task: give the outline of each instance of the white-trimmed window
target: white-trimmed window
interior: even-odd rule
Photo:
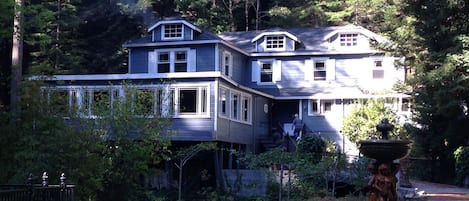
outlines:
[[[240,115],[239,113],[240,107],[240,94],[238,93],[232,92],[231,95],[231,118],[236,120],[239,119]]]
[[[242,95],[241,98],[241,120],[246,122],[250,122],[251,120],[251,98],[250,96]]]
[[[220,87],[219,94],[219,106],[220,104],[219,112],[220,116],[227,117],[229,117],[230,112],[229,111],[230,96],[229,93],[230,93],[228,89],[223,87]]]
[[[339,37],[340,47],[354,47],[358,46],[358,34],[356,33],[341,33],[343,34],[339,34]]]
[[[183,24],[164,24],[162,27],[162,38],[163,40],[178,39],[182,39],[183,37]]]
[[[118,91],[114,88],[93,88],[89,89],[84,89],[82,104],[81,103],[83,115],[95,117],[96,116],[103,112],[112,110],[113,106],[112,104],[114,100],[114,99],[118,97]]]
[[[273,61],[264,61],[260,62],[260,79],[259,79],[261,83],[269,83],[273,82]]]
[[[279,35],[273,35],[269,36],[265,36],[266,44],[266,50],[284,50],[285,48],[285,36]]]
[[[250,123],[252,116],[252,99],[251,95],[238,91],[229,89],[229,88],[220,86],[219,91],[219,116],[233,120],[242,122],[246,123]]]
[[[276,82],[281,80],[281,72],[282,62],[281,60],[269,59],[265,59],[260,60],[252,61],[252,81],[257,83],[258,84],[262,85],[266,84],[268,85],[276,83]]]
[[[208,103],[209,105],[208,96],[208,87],[179,87],[177,88],[172,88],[173,94],[173,100],[172,100],[174,107],[174,113],[175,117],[181,117],[189,115],[201,115],[203,116],[208,114]]]
[[[334,100],[327,100],[313,99],[308,101],[308,114],[311,115],[326,114],[332,112],[332,109],[334,104]]]
[[[384,77],[383,60],[381,59],[375,59],[373,62],[373,63],[372,78],[375,79],[383,79]]]
[[[55,89],[47,92],[47,101],[49,108],[49,112],[54,115],[56,114],[61,115],[65,115],[69,113],[70,111],[71,106],[77,102],[73,102],[73,98],[71,97],[72,95],[70,91],[62,89]]]
[[[151,61],[152,57],[151,56],[149,61],[150,67],[150,72],[162,73],[185,72],[189,72],[190,70],[190,66],[189,55],[191,51],[188,49],[166,49],[164,50],[156,50],[155,52],[156,56],[156,71],[151,69],[151,68],[155,68],[155,67],[150,66],[152,62],[154,63],[155,61]],[[195,57],[195,55],[192,56]]]
[[[140,115],[145,116],[154,115],[157,113],[156,108],[155,90],[151,89],[136,89],[134,94],[133,95],[133,102],[132,106],[133,111],[136,115]]]
[[[223,75],[231,77],[232,75],[233,61],[233,57],[230,52],[225,51],[223,52],[222,69],[221,67],[222,73]]]
[[[314,74],[314,80],[326,80],[327,73],[326,66],[326,60],[315,60],[313,66],[314,64],[314,70],[313,68]]]

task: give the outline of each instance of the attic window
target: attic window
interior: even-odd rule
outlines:
[[[354,33],[350,33],[346,34],[340,34],[339,36],[340,42],[340,46],[343,47],[353,47],[358,45],[358,34]]]
[[[275,36],[266,36],[266,49],[284,49],[285,47],[285,36],[277,35]]]
[[[163,25],[163,30],[162,28],[163,35],[163,39],[182,39],[183,37],[183,25],[181,24],[167,24]]]

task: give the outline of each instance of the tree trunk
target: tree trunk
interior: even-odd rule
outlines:
[[[22,11],[23,5],[23,0],[15,0],[15,8],[13,32],[12,55],[11,75],[10,86],[10,108],[13,115],[17,118],[19,117],[20,105],[20,92],[22,76],[22,71],[23,49],[23,42],[22,25],[23,15]]]

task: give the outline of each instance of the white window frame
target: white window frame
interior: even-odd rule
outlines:
[[[154,71],[149,70],[151,71],[149,72],[155,72],[159,74],[170,73],[179,73],[190,72],[190,64],[191,66],[189,59],[191,52],[189,48],[179,48],[175,49],[159,49],[155,50],[156,58],[155,64],[157,64],[152,68],[156,68],[155,69]],[[159,64],[169,64],[169,72],[159,72]],[[159,57],[160,53],[168,53],[169,55],[169,61],[161,62]],[[186,71],[176,71],[176,64],[178,63],[185,63],[186,65]],[[185,60],[183,61],[178,61],[177,58],[177,53],[180,52],[185,52]]]
[[[220,87],[219,90],[219,104],[220,108],[219,111],[219,115],[223,117],[229,118],[230,110],[230,102],[231,104],[230,97],[230,91],[228,88],[224,87]]]
[[[262,60],[264,61],[260,61],[259,66],[259,73],[260,71],[259,79],[259,83],[274,83],[274,61],[272,60]],[[262,79],[264,74],[266,75],[270,75],[270,80],[268,81],[263,81],[263,79]],[[270,65],[270,70],[266,70],[264,69],[264,65]]]
[[[271,59],[259,59],[261,60],[256,60],[252,61],[251,66],[252,64],[252,71],[251,78],[252,82],[255,82],[259,85],[272,85],[281,80],[282,61],[281,60]],[[272,68],[272,80],[269,82],[261,82],[262,70],[262,64],[264,64],[265,63],[270,63]]]
[[[384,79],[385,77],[384,63],[384,59],[378,58],[380,59],[373,59],[373,64],[372,75],[372,79]],[[376,76],[375,77],[375,73],[379,73],[380,71],[382,75],[382,77]]]
[[[326,81],[327,79],[327,73],[328,75],[327,68],[327,59],[317,59],[313,60],[313,80],[316,81]],[[322,70],[318,70],[316,65],[319,63],[323,63],[323,65],[324,65]],[[324,76],[318,77],[320,76],[316,76],[317,71],[318,72],[324,72]]]
[[[225,86],[219,86],[219,98],[218,102],[220,106],[220,108],[217,115],[221,118],[227,119],[238,122],[242,123],[251,124],[252,122],[252,112],[253,114],[252,105],[252,95],[237,90],[231,89]],[[225,102],[225,107],[226,111],[224,114],[222,109],[223,105],[223,102]],[[225,93],[225,97],[223,97],[223,90]],[[234,97],[237,97],[236,101]]]
[[[357,33],[339,33],[338,41],[339,43],[339,47],[344,48],[354,47],[358,47],[359,45],[359,34]]]
[[[266,35],[265,38],[265,49],[268,50],[275,50],[273,51],[285,50],[286,48],[286,36],[282,35]]]
[[[208,117],[209,115],[209,109],[210,97],[209,86],[199,86],[196,85],[192,86],[176,86],[178,87],[171,86],[171,91],[174,91],[173,98],[170,102],[173,103],[172,110],[173,108],[174,114],[173,112],[174,117],[178,118],[195,117]],[[183,112],[179,111],[179,109],[181,102],[180,95],[181,97],[181,91],[185,91],[183,90],[195,90],[196,92],[195,108],[195,112]]]
[[[180,23],[172,23],[170,24],[163,24],[161,30],[161,34],[162,40],[180,40],[184,38],[184,24]],[[177,36],[170,36],[172,35],[179,35]],[[177,29],[181,28],[180,29],[180,30]],[[168,32],[165,31],[169,30],[168,31]],[[173,26],[175,27],[172,27]]]
[[[231,53],[227,51],[224,51],[223,53],[222,64],[222,68],[221,66],[222,71],[222,75],[229,76],[227,77],[232,77],[233,65],[233,57]]]
[[[308,115],[311,116],[323,115],[331,113],[336,103],[336,99],[312,99],[308,100]],[[326,111],[326,104],[330,104],[330,111]],[[316,110],[314,110],[314,105],[316,105]]]

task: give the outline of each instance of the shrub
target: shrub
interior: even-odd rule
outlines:
[[[469,147],[460,147],[454,152],[454,156],[456,161],[455,167],[456,165],[456,179],[458,184],[463,184],[466,176],[469,176]]]

